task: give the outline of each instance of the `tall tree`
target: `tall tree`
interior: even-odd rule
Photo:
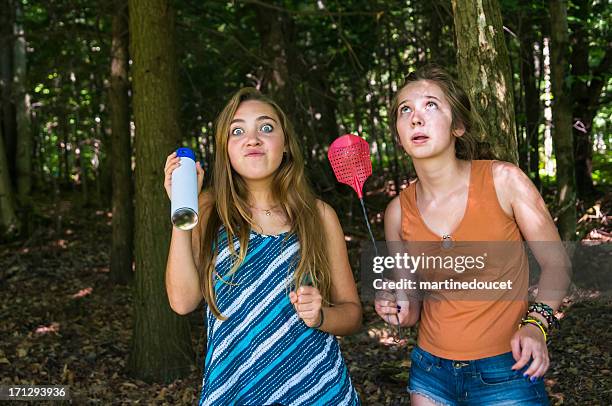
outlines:
[[[112,27],[111,60],[111,76],[109,96],[109,101],[111,121],[111,159],[113,163],[112,170],[112,224],[113,228],[112,235],[110,275],[112,280],[121,283],[127,283],[132,280],[133,238],[134,214],[133,209],[133,188],[131,163],[130,128],[128,66],[128,7],[127,0],[115,0]]]
[[[17,192],[18,198],[21,204],[27,207],[30,203],[30,196],[32,180],[32,152],[33,138],[31,130],[30,103],[30,96],[27,91],[27,78],[26,41],[22,23],[23,15],[21,1],[15,1],[15,14],[16,16],[14,28],[14,76],[13,81],[14,97],[16,109],[17,125],[16,170],[17,180]]]
[[[15,179],[15,157],[17,137],[17,133],[16,114],[13,95],[13,60],[14,38],[13,30],[14,24],[14,8],[12,0],[0,0],[0,85],[2,113],[1,118],[2,129],[4,134],[5,150],[10,183],[14,184],[13,179]]]
[[[254,5],[257,18],[257,29],[260,35],[263,59],[269,63],[263,66],[261,84],[262,90],[271,95],[290,116],[294,118],[296,111],[295,106],[296,104],[291,81],[292,73],[295,69],[294,54],[290,54],[290,45],[295,33],[293,19],[285,13],[262,3]]]
[[[180,137],[178,118],[178,69],[175,54],[175,15],[170,0],[129,0],[129,13],[130,50],[133,61],[133,107],[136,130],[135,142],[136,158],[135,181],[135,265],[134,326],[132,344],[128,367],[131,374],[144,380],[168,381],[188,374],[194,359],[188,322],[170,309],[164,283],[164,274],[170,238],[169,205],[163,187],[163,164],[167,155],[176,147]]]
[[[20,225],[15,212],[14,196],[12,186],[10,180],[10,175],[8,169],[8,161],[6,158],[6,153],[1,128],[0,129],[0,240],[10,240],[18,234]]]
[[[594,190],[592,175],[592,159],[593,155],[592,130],[592,124],[600,103],[600,97],[603,87],[607,82],[606,78],[610,76],[611,52],[609,46],[604,50],[604,54],[598,64],[589,63],[589,53],[599,51],[589,44],[591,36],[589,32],[589,16],[593,11],[591,6],[592,0],[577,0],[572,2],[573,6],[573,17],[569,25],[572,31],[570,60],[572,80],[571,92],[573,104],[573,119],[575,123],[573,127],[576,183],[578,196],[584,198],[592,194]]]
[[[337,100],[334,94],[330,92],[330,83],[323,70],[319,67],[315,65],[309,69],[306,75],[308,89],[304,90],[309,94],[307,107],[310,113],[310,120],[312,129],[317,136],[320,143],[316,149],[322,149],[322,145],[327,145],[333,141],[339,134],[340,136],[336,120]]]
[[[539,190],[541,186],[541,182],[539,174],[539,123],[541,112],[538,90],[535,73],[535,64],[534,45],[536,41],[535,22],[532,14],[535,12],[535,7],[530,5],[527,0],[522,0],[519,15],[521,21],[519,33],[520,48],[519,51],[519,60],[521,84],[523,95],[522,101],[525,120],[526,145],[528,166],[528,174]]]
[[[575,168],[573,144],[571,103],[567,77],[569,72],[568,67],[569,38],[567,16],[567,2],[563,0],[550,0],[549,4],[551,23],[551,87],[553,98],[552,102],[553,124],[553,142],[556,160],[556,178],[557,182],[559,211],[558,216],[558,227],[562,240],[574,240],[576,229],[576,213]]]
[[[296,78],[294,54],[290,56],[291,44],[295,39],[295,27],[294,20],[287,10],[283,10],[283,1],[269,1],[267,2],[256,2],[238,10],[238,15],[246,19],[252,19],[259,39],[256,54],[258,58],[255,75],[257,82],[257,87],[263,92],[273,98],[292,120],[293,124],[297,125],[295,106],[296,108],[295,85],[300,82]]]
[[[457,60],[459,77],[476,109],[484,119],[484,133],[481,138],[490,144],[495,155],[501,159],[516,163],[518,159],[517,142],[515,124],[513,88],[511,77],[512,73],[503,31],[500,9],[497,0],[484,0],[476,2],[469,0],[452,0],[457,46]]]

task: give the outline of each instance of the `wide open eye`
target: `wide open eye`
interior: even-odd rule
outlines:
[[[244,130],[243,129],[239,127],[234,127],[230,132],[231,136],[232,135],[238,136],[244,134]]]
[[[260,131],[264,133],[271,133],[274,129],[274,127],[270,124],[264,124],[260,127]]]

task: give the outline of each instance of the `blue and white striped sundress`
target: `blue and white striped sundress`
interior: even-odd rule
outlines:
[[[217,273],[229,283],[218,280],[215,286],[218,308],[227,319],[223,321],[216,319],[211,311],[207,309],[207,350],[200,401],[199,405],[360,405],[360,400],[352,384],[335,336],[309,327],[299,318],[288,297],[293,281],[293,274],[299,253],[299,242],[295,235],[282,234],[277,236],[267,236],[251,232],[245,261],[232,277],[228,275],[231,265],[226,233],[221,231],[216,266]],[[240,245],[236,238],[234,245],[238,251]]]

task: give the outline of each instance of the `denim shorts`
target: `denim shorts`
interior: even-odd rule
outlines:
[[[548,399],[543,380],[539,379],[532,383],[528,377],[523,376],[529,365],[515,372],[510,368],[516,363],[511,352],[491,357],[470,361],[455,361],[437,357],[416,346],[411,353],[411,365],[408,391],[413,394],[419,394],[438,404],[457,406],[488,405],[549,405]]]

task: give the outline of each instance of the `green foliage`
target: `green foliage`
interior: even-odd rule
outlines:
[[[320,181],[321,190],[336,190],[325,157],[326,146],[340,133],[358,132],[372,144],[374,173],[390,173],[399,178],[408,176],[409,160],[391,137],[388,127],[388,106],[393,95],[401,85],[405,75],[421,62],[435,61],[455,71],[455,52],[450,2],[438,0],[430,1],[385,2],[378,0],[356,0],[318,3],[293,0],[277,0],[272,2],[192,1],[174,2],[177,28],[176,53],[179,63],[181,125],[184,135],[183,144],[196,146],[198,157],[211,164],[214,120],[230,95],[242,86],[261,86],[272,68],[271,49],[283,55],[288,67],[293,106],[286,106],[302,139],[310,170]],[[25,0],[23,22],[28,44],[28,76],[33,109],[35,140],[41,162],[35,165],[41,178],[72,179],[79,169],[73,166],[79,161],[87,166],[87,174],[93,181],[100,175],[96,165],[110,149],[107,87],[109,79],[112,3],[98,0]],[[529,31],[539,41],[546,32],[547,4],[520,0],[502,0],[501,6],[513,63],[515,92],[520,98],[520,83],[517,33]],[[581,24],[588,32],[589,66],[594,69],[604,61],[611,19],[604,2],[592,2],[586,18],[578,14],[578,8],[571,3],[568,16],[571,25]],[[279,49],[280,44],[263,43],[262,32],[269,28],[262,26],[257,12],[274,14],[285,31],[285,49]],[[593,124],[593,140],[603,139],[609,149],[609,109],[604,106]],[[594,162],[594,176],[599,185],[609,179],[607,161],[596,151]],[[569,79],[591,83],[592,73]],[[517,123],[525,122],[525,113],[518,109]],[[609,85],[602,95],[602,103],[609,99]],[[539,80],[542,98],[545,83]],[[77,150],[84,155],[78,160]]]
[[[612,155],[609,151],[605,154],[595,154],[593,158],[593,164],[595,168],[593,172],[593,180],[596,185],[610,185],[612,182]]]
[[[592,130],[594,141],[593,168],[593,180],[596,185],[612,185],[612,179],[612,105],[608,105],[602,106],[594,120]],[[606,92],[609,94],[612,89],[612,78]]]

